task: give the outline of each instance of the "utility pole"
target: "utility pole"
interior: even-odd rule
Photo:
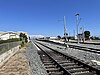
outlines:
[[[75,30],[73,30],[73,35],[75,39]]]
[[[64,32],[65,42],[67,42],[67,36],[66,33],[67,35],[66,30],[66,17],[64,15]]]
[[[79,41],[78,30],[78,20],[79,14],[78,13],[74,16],[76,16],[76,26],[77,38],[77,42],[79,45]]]
[[[83,37],[83,44],[85,40],[84,35],[84,25],[82,29]]]

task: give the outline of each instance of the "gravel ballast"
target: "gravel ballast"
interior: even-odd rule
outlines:
[[[45,68],[44,67],[44,66],[41,61],[40,58],[40,56],[38,55],[36,46],[32,43],[31,43],[27,49],[26,55],[30,66],[31,71],[31,75],[48,75]]]
[[[97,63],[92,62],[92,60],[100,61],[100,54],[89,52],[76,49],[69,48],[65,49],[64,47],[52,44],[40,41],[38,41],[50,47],[63,53],[67,53],[67,54],[75,57],[83,61],[83,62],[88,64],[97,68],[100,68],[100,64],[99,66]]]

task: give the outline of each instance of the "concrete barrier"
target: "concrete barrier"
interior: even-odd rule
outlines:
[[[21,45],[19,45],[15,47],[0,55],[0,66],[1,68],[4,64],[4,63],[8,61],[10,57],[14,55],[19,49],[19,46]]]

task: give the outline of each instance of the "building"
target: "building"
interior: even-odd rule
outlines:
[[[15,38],[19,38],[19,35],[15,32],[0,32],[0,40],[5,40]]]
[[[28,43],[30,41],[29,38],[28,33],[26,32],[0,32],[0,40],[6,40],[14,38],[20,38],[19,34],[20,36],[20,33],[24,33],[27,37],[28,39]]]
[[[50,37],[50,39],[57,39],[57,37]]]

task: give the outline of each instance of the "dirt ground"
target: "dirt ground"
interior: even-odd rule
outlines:
[[[10,60],[6,62],[3,67],[0,68],[0,75],[30,75],[30,68],[27,60],[25,55],[26,51],[26,49],[24,48],[22,49],[21,49],[13,56],[9,59]]]

